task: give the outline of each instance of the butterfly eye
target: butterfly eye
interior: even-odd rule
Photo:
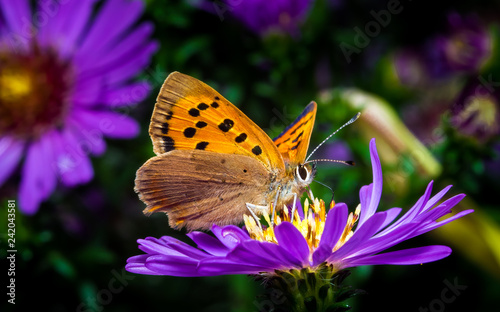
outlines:
[[[309,177],[309,173],[305,166],[299,165],[297,168],[297,178],[298,176],[301,180],[306,181]]]

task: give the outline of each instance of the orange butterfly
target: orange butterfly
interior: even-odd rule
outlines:
[[[223,225],[241,223],[244,214],[260,215],[264,212],[271,213],[271,202],[278,210],[289,204],[301,195],[312,181],[316,172],[315,165],[310,163],[304,164],[318,106],[312,101],[294,122],[273,140],[241,111],[208,85],[190,76],[175,71],[167,77],[158,96],[151,120],[149,131],[156,155],[147,161],[137,172],[135,189],[142,201],[147,204],[144,214],[160,211],[168,214],[170,226],[176,228],[185,227],[189,230],[210,228],[214,224]]]

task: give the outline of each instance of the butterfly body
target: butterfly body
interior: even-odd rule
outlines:
[[[137,172],[136,189],[140,197],[147,205],[146,214],[158,211],[167,213],[171,227],[185,227],[189,230],[209,228],[213,225],[237,224],[243,220],[243,215],[249,213],[248,204],[256,208],[255,214],[270,213],[271,203],[277,202],[276,209],[292,203],[294,197],[301,195],[314,177],[315,169],[310,163],[303,165],[315,117],[316,105],[313,101],[292,125],[273,141],[254,123],[237,108],[209,86],[194,78],[175,72],[168,76],[158,97],[151,121],[150,132],[156,156],[147,161]]]

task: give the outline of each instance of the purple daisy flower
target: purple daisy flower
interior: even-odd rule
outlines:
[[[424,194],[408,212],[397,220],[402,208],[393,208],[377,213],[382,191],[382,172],[374,138],[369,145],[373,170],[373,183],[360,189],[360,204],[354,213],[349,214],[345,203],[336,203],[326,214],[324,202],[314,199],[314,204],[309,204],[307,198],[304,205],[305,219],[300,219],[296,211],[292,222],[285,209],[285,216],[276,216],[274,225],[264,229],[258,225],[250,217],[245,220],[246,230],[232,225],[221,227],[214,225],[212,229],[214,236],[201,232],[192,232],[187,235],[197,244],[196,248],[171,237],[154,238],[150,237],[138,240],[140,249],[146,253],[128,259],[127,270],[134,273],[156,275],[187,276],[205,276],[231,274],[250,274],[272,276],[277,271],[285,271],[306,269],[312,272],[319,268],[330,267],[331,273],[354,266],[387,264],[400,265],[420,264],[440,260],[452,253],[448,246],[428,246],[388,252],[383,251],[404,241],[432,230],[472,212],[472,210],[462,211],[444,220],[436,221],[448,213],[465,195],[461,194],[439,203],[451,186],[447,187],[435,195],[431,197],[432,181],[428,186]]]
[[[307,14],[312,6],[314,0],[282,0],[268,1],[264,0],[240,1],[228,0],[211,2],[206,0],[193,1],[199,7],[209,12],[216,14],[222,21],[225,17],[225,14],[229,12],[232,16],[239,20],[247,27],[251,30],[261,35],[266,35],[270,33],[287,33],[291,35],[297,35],[299,30],[299,25],[305,19]]]
[[[17,168],[24,156],[19,189],[19,207],[25,214],[34,214],[38,209],[40,202],[48,198],[55,189],[58,177],[64,185],[69,186],[87,182],[94,177],[89,155],[101,155],[106,149],[103,137],[118,138],[130,138],[136,136],[140,128],[134,119],[112,110],[139,102],[147,96],[151,88],[148,83],[131,81],[149,62],[158,45],[150,39],[154,26],[150,23],[137,23],[144,9],[143,1],[109,0],[100,2],[100,11],[94,13],[97,0],[68,1],[38,1],[33,15],[29,0],[0,0],[0,164],[0,185],[4,184]]]

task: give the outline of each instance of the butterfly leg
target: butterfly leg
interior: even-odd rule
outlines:
[[[297,195],[298,194],[294,193],[294,197],[292,209],[292,214],[290,219],[290,223],[291,221],[293,224],[294,214],[296,209],[296,205]]]
[[[275,215],[276,207],[281,190],[281,186],[279,186],[277,192],[276,191],[276,196],[274,200],[272,212],[271,219],[271,225],[269,226],[273,226],[274,224],[274,219]]]
[[[268,208],[267,206],[257,205],[249,203],[246,203],[246,206],[249,211],[256,221],[260,228],[262,228],[259,218],[257,216],[254,211],[261,210],[267,210]]]

